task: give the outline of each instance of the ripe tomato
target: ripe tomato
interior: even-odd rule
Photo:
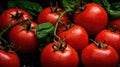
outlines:
[[[93,43],[91,43],[91,44],[84,48],[82,52],[81,59],[84,66],[85,67],[117,67],[119,62],[119,57],[115,49],[110,46],[108,46],[105,48],[99,48]]]
[[[108,21],[108,17],[106,12],[101,6],[94,3],[90,3],[85,5],[85,10],[84,8],[83,12],[77,13],[74,15],[74,23],[84,27],[88,33],[88,34],[93,35],[97,34],[99,32],[106,27]]]
[[[84,47],[88,45],[88,41],[89,41],[87,32],[86,32],[84,28],[78,25],[74,25],[73,27],[68,30],[64,31],[60,33],[58,33],[58,35],[61,39],[65,39],[65,42],[66,40],[68,44],[73,47],[76,51],[80,53]]]
[[[32,17],[31,16],[28,12],[25,11],[25,10],[13,8],[11,8],[6,10],[1,14],[0,19],[0,29],[5,29],[9,24],[13,24],[17,22],[19,19],[24,20]],[[13,20],[11,23],[12,18]],[[18,14],[17,12],[18,10]]]
[[[57,8],[57,11],[56,12],[52,12],[51,7],[47,7],[45,8],[39,13],[38,18],[38,23],[50,22],[54,25],[55,25],[57,20],[60,15],[60,13],[64,11],[65,10],[60,9],[62,8]],[[61,19],[61,22],[66,23],[64,24],[69,24],[69,20],[67,16],[67,14],[64,14]],[[63,25],[59,24],[59,27],[63,27],[61,26]],[[56,7],[53,7],[54,10]]]
[[[37,24],[34,22],[32,22],[31,25],[31,29],[29,30],[25,29],[24,25],[21,24],[14,27],[10,30],[9,35],[9,41],[15,44],[15,46],[18,50],[20,53],[33,53],[37,48],[38,40],[37,42],[36,32],[36,28]]]
[[[0,67],[20,67],[20,61],[18,56],[15,52],[10,50],[9,52],[5,52],[4,50],[0,50]]]
[[[42,67],[78,67],[79,62],[79,58],[77,53],[73,48],[68,45],[67,46],[64,50],[55,50],[51,47],[56,44],[54,42],[49,44],[42,50],[40,57],[40,60]]]
[[[99,32],[95,38],[95,41],[105,42],[104,41],[109,45],[110,45],[117,50],[117,51],[120,57],[120,34],[115,32],[113,32],[109,30],[102,30],[100,33]]]
[[[120,18],[115,20],[110,21],[110,26],[112,27],[116,26],[116,27],[120,33]]]

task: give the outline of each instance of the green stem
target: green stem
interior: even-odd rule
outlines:
[[[60,21],[60,25],[61,23],[66,29],[67,30],[70,28],[64,23]]]
[[[28,21],[26,20],[20,20],[22,21],[18,21],[16,24],[10,25],[6,28],[0,33],[0,40],[2,40],[5,44],[9,44],[8,43],[4,38],[3,40],[2,35],[15,26],[23,22]]]
[[[77,4],[77,8],[83,7],[84,3],[83,4],[83,0],[76,0]]]
[[[58,18],[56,22],[54,33],[54,35],[57,39],[58,38],[59,41],[61,42],[61,41],[60,37],[56,34],[57,32],[58,25],[60,22],[60,20],[65,13],[69,12],[69,10],[67,11],[65,11],[62,13],[61,14]]]
[[[109,46],[107,45],[106,45],[105,41],[103,42],[97,42],[92,39],[89,39],[99,48],[107,48]]]
[[[53,14],[54,11],[53,4],[51,0],[50,1],[50,9]]]
[[[81,0],[76,0],[77,4],[77,8],[79,8],[81,3],[80,4]]]
[[[0,36],[0,40],[1,40],[6,44],[8,44],[8,42]]]
[[[71,11],[72,10],[67,10],[63,12],[62,12],[58,18],[56,22],[54,33],[55,38],[57,38],[60,43],[60,46],[58,48],[63,50],[65,50],[61,48],[63,47],[62,44],[63,42],[60,37],[56,34],[57,32],[58,26],[60,22],[60,20],[64,14]]]
[[[21,20],[16,23],[17,24],[10,25],[0,33],[0,37],[1,36],[6,32],[15,26],[23,22],[28,21],[28,19],[26,20]]]
[[[91,41],[98,47],[100,47],[99,43],[98,43],[92,39],[89,40]]]

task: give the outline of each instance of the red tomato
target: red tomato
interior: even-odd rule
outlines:
[[[110,46],[109,46],[105,48],[99,48],[93,43],[89,45],[83,49],[81,57],[83,65],[85,66],[83,67],[118,67],[119,61],[119,57],[115,49]]]
[[[120,31],[120,18],[115,20],[110,21],[110,26],[112,27],[117,26],[115,27],[119,30],[117,31]]]
[[[29,30],[25,29],[24,25],[20,24],[22,25],[18,25],[12,28],[9,33],[9,41],[15,44],[15,46],[18,50],[20,53],[33,53],[37,48],[38,41],[37,40],[36,34],[35,31],[36,33],[36,28],[37,24],[34,22],[32,22],[31,27],[31,29]]]
[[[90,3],[85,5],[85,10],[82,11],[84,12],[76,13],[74,16],[74,23],[84,27],[88,33],[88,34],[93,35],[97,34],[99,32],[106,27],[108,21],[108,17],[106,11],[100,6],[94,3]]]
[[[109,30],[102,30],[100,33],[99,32],[95,38],[95,41],[105,42],[104,41],[109,45],[110,45],[117,50],[117,51],[120,56],[120,34],[115,32],[113,32]]]
[[[0,67],[20,67],[20,62],[17,54],[13,51],[6,52],[2,50],[0,50]]]
[[[88,35],[83,27],[76,25],[73,26],[73,27],[68,30],[65,31],[58,34],[58,35],[61,39],[65,39],[65,42],[66,40],[68,44],[73,47],[76,51],[80,53],[84,47],[88,45],[88,40],[89,42]]]
[[[60,8],[57,8],[57,12],[52,12],[51,7],[46,7],[48,8],[45,8],[39,13],[38,18],[38,23],[50,22],[54,25],[55,25],[57,20],[60,15],[61,11],[62,12],[64,11]],[[62,18],[61,17],[61,22],[66,23],[64,24],[69,24],[69,20],[67,16],[67,14],[64,14]],[[59,25],[60,28],[62,25]],[[56,7],[52,8],[55,9],[55,8]]]
[[[11,8],[6,10],[1,14],[0,19],[0,29],[4,29],[10,24],[15,24],[19,19],[23,20],[31,18],[31,15],[27,12],[21,9]],[[13,19],[13,21],[11,23],[10,21]],[[17,12],[18,10],[18,14]],[[21,15],[20,16],[20,14],[21,14]]]
[[[78,67],[79,62],[79,58],[77,53],[73,48],[68,45],[67,46],[64,50],[55,50],[51,47],[56,44],[54,42],[49,44],[42,50],[40,57],[40,59],[42,67]]]

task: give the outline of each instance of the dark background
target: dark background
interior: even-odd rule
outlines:
[[[57,2],[58,2],[59,5],[60,1],[60,0],[28,0],[30,1],[39,3],[44,7],[46,7],[50,5],[50,1],[53,3],[54,6],[56,1]],[[9,0],[0,0],[0,12],[1,12],[7,8],[7,6],[6,6],[8,1],[11,1]],[[109,0],[107,1],[112,2],[118,1],[120,0]],[[87,0],[90,1],[92,0]]]

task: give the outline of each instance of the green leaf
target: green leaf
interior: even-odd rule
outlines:
[[[94,2],[101,5],[106,11],[108,15],[109,19],[110,20],[114,20],[118,18],[120,18],[120,2],[115,2],[109,3],[108,0],[93,0],[93,2]],[[100,2],[97,2],[98,1]]]
[[[120,2],[115,2],[111,3],[111,9],[118,10],[120,10]]]
[[[9,9],[10,8],[17,8],[15,7],[23,9],[29,12],[31,15],[35,16],[39,15],[38,14],[42,9],[42,7],[39,3],[27,1],[28,0],[16,0],[12,1],[8,1],[8,5],[7,3]]]
[[[75,1],[77,0],[61,0],[61,2],[65,10],[74,10],[77,2]]]
[[[42,48],[47,44],[53,41],[54,35],[54,31],[55,27],[50,23],[48,22],[44,22],[46,23],[39,24],[36,29],[36,34],[39,41],[41,43],[40,48]]]

